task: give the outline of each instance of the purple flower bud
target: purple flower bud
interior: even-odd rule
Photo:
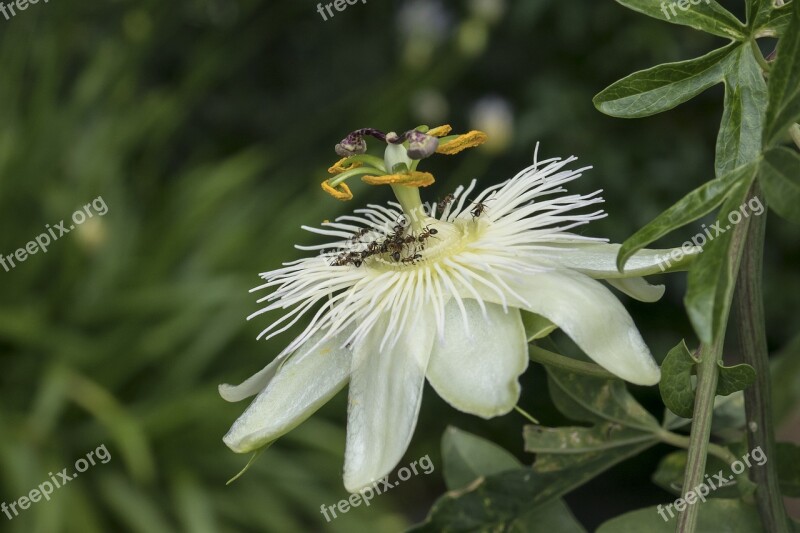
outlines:
[[[409,145],[407,152],[409,157],[415,160],[419,160],[429,157],[434,154],[439,144],[439,139],[430,135],[414,130],[412,130],[406,134]]]
[[[342,157],[347,157],[359,154],[363,154],[366,152],[367,148],[366,142],[361,135],[351,133],[338,144],[335,147],[336,154]]]

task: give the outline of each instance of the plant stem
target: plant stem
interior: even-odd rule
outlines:
[[[756,382],[744,391],[749,446],[751,450],[760,447],[768,460],[762,465],[754,464],[750,470],[752,478],[757,485],[756,500],[764,531],[786,532],[790,530],[778,482],[774,434],[771,405],[770,372],[765,327],[762,290],[763,247],[767,215],[766,210],[759,216],[752,216],[736,288],[736,317],[739,334],[739,346],[745,362],[756,370]],[[758,195],[760,191],[756,184],[753,195]]]
[[[724,303],[724,313],[722,317],[720,330],[710,344],[702,344],[700,350],[700,361],[697,372],[697,384],[694,409],[688,453],[687,464],[683,485],[683,496],[703,482],[710,438],[712,418],[718,380],[718,363],[721,359],[731,302],[732,298]],[[750,219],[747,218],[735,226],[729,249],[729,258],[732,275],[737,276],[749,226]],[[679,516],[676,532],[686,533],[695,531],[699,509],[698,505],[689,505]],[[753,197],[754,185],[747,193],[748,200]]]
[[[657,434],[662,442],[684,449],[688,449],[690,442],[689,437],[669,431],[665,430]],[[738,459],[729,449],[723,446],[711,443],[708,446],[708,452],[730,465]]]
[[[549,351],[533,344],[529,344],[529,355],[530,359],[538,363],[552,366],[579,374],[606,379],[619,379],[618,377],[595,364],[578,360]]]
[[[688,449],[690,445],[690,437],[665,430],[657,434],[662,442],[684,449]],[[729,466],[739,459],[727,447],[712,443],[708,443],[708,453],[718,458]],[[744,472],[739,474],[733,474],[737,480],[738,488],[741,494],[751,495],[755,490],[755,486]]]
[[[696,396],[688,453],[687,464],[683,485],[683,496],[701,484],[704,476],[709,444],[714,403],[718,380],[718,362],[721,356],[724,339],[724,331],[720,333],[711,345],[702,345],[700,352],[700,362],[698,366]],[[689,505],[684,512],[680,514],[676,532],[687,532],[694,531],[697,518],[698,506],[694,505]]]

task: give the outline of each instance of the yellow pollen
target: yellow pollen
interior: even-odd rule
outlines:
[[[362,181],[371,185],[400,185],[412,187],[427,187],[435,182],[434,176],[431,173],[415,171],[414,172],[376,176],[367,175],[362,177]]]
[[[429,130],[426,134],[436,137],[443,137],[449,134],[452,130],[451,125],[443,125]]]
[[[448,155],[454,155],[466,149],[478,146],[484,143],[488,137],[486,133],[477,130],[473,130],[451,140],[439,145],[436,151],[438,153]]]
[[[328,181],[324,181],[321,185],[322,189],[336,199],[344,201],[350,200],[353,198],[353,194],[345,182],[338,185],[339,189],[335,188],[328,183]]]
[[[348,158],[343,158],[328,169],[328,173],[333,174],[339,174],[348,170],[362,166],[360,162],[354,162],[352,161],[348,162]]]

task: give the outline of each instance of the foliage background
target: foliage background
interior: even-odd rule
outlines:
[[[432,163],[437,180],[429,200],[474,177],[484,186],[508,178],[531,161],[536,141],[542,157],[576,155],[595,168],[573,187],[583,192],[604,188],[609,216],[586,231],[620,242],[713,173],[713,146],[721,114],[722,87],[716,87],[672,112],[633,122],[606,117],[595,110],[590,98],[609,83],[641,67],[701,55],[715,37],[642,17],[612,2],[535,0],[360,2],[324,22],[310,1],[206,0],[86,2],[35,4],[9,21],[0,18],[0,253],[7,255],[99,195],[110,210],[0,277],[0,501],[13,501],[104,442],[114,457],[9,523],[0,515],[0,530],[18,532],[99,531],[395,531],[422,519],[443,488],[438,441],[449,423],[495,440],[527,462],[519,433],[524,420],[515,414],[487,422],[455,412],[428,389],[407,463],[429,453],[438,469],[431,475],[415,477],[374,502],[326,525],[318,509],[346,497],[341,481],[346,397],[342,394],[267,452],[243,478],[227,488],[224,484],[247,460],[228,451],[220,438],[245,406],[225,404],[215,392],[218,382],[237,382],[263,366],[291,336],[256,343],[264,320],[244,321],[258,307],[248,289],[258,283],[256,274],[298,256],[291,244],[314,240],[298,227],[342,214],[357,204],[389,200],[386,190],[357,189],[354,204],[336,203],[318,189],[338,139],[362,126],[402,130],[424,123],[484,128],[494,137],[485,149]],[[767,229],[766,296],[771,349],[786,351],[776,392],[781,435],[800,440],[798,342],[790,342],[800,327],[797,228],[777,223]],[[566,498],[576,516],[589,529],[620,512],[673,499],[648,480],[665,447],[658,447],[602,475]],[[681,306],[686,277],[670,276],[666,298],[656,305],[624,300],[658,360],[681,338],[693,336]],[[522,405],[548,425],[561,422],[547,399],[542,369],[533,364],[525,377]],[[656,390],[636,389],[645,406],[660,409]],[[720,2],[740,16],[742,1]],[[734,342],[725,359],[736,361]]]

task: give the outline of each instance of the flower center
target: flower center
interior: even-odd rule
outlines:
[[[385,252],[373,255],[366,260],[366,265],[370,268],[381,271],[397,271],[421,267],[457,253],[463,249],[467,243],[473,240],[476,227],[475,223],[460,221],[454,223],[446,222],[429,217],[425,217],[422,221],[422,232],[415,232],[409,227],[405,232],[391,234],[386,237],[387,248]]]

